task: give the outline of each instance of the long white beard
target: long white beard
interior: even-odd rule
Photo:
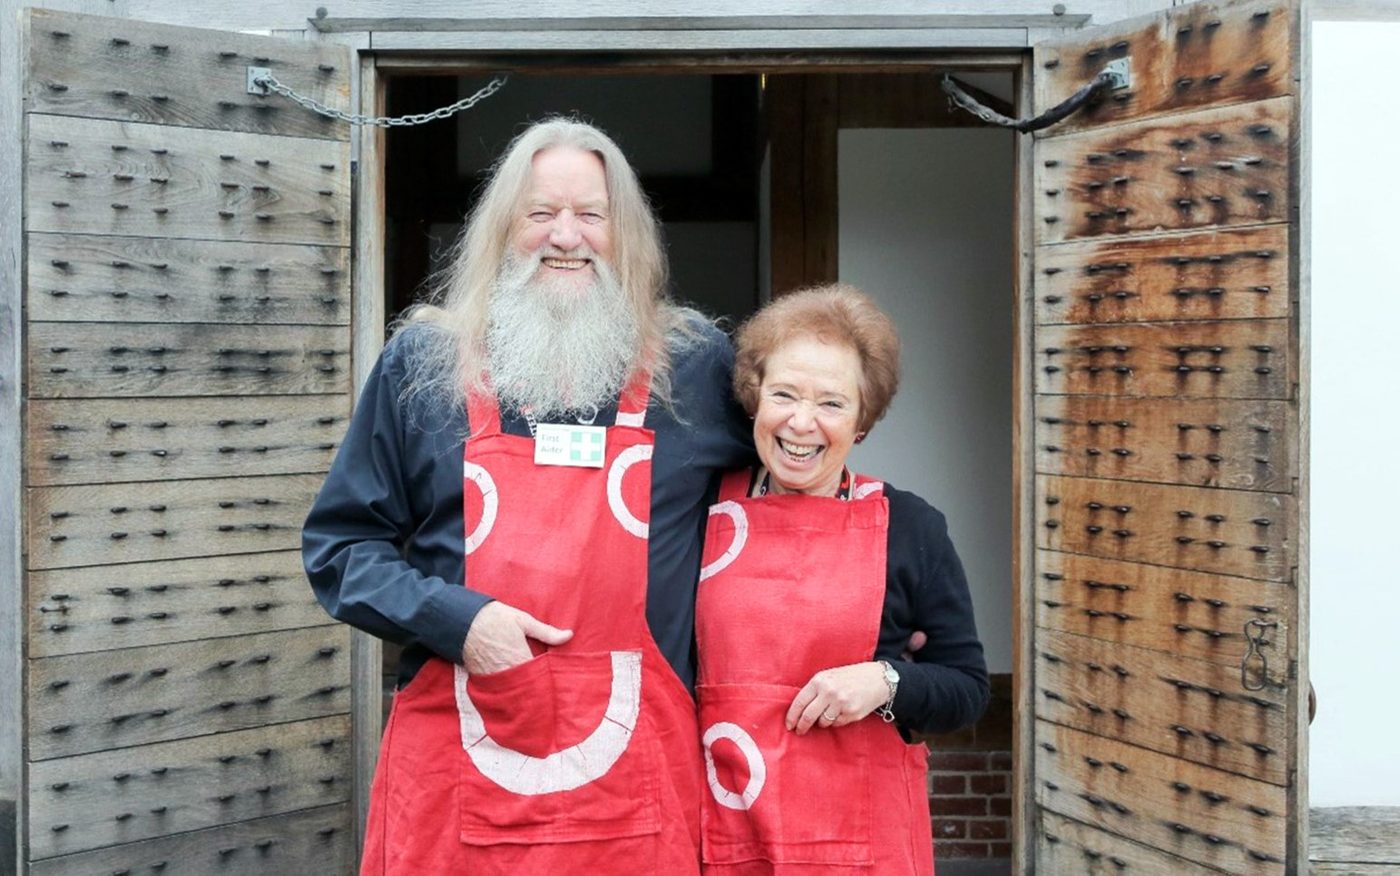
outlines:
[[[582,286],[566,278],[535,279],[542,256],[563,254],[540,250],[527,259],[510,253],[501,267],[491,295],[486,340],[490,381],[501,403],[530,411],[539,419],[601,407],[616,398],[630,374],[639,353],[640,329],[637,317],[609,264],[592,256],[593,281]]]

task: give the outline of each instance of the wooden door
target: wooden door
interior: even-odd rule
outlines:
[[[1114,59],[1130,58],[1132,84],[1036,137],[1032,149],[1034,230],[1032,351],[1034,476],[1023,488],[1033,504],[1034,548],[1026,583],[1034,604],[1026,703],[1033,703],[1034,729],[1023,733],[1028,849],[1040,873],[1279,873],[1300,871],[1298,824],[1306,811],[1300,780],[1299,662],[1305,582],[1300,576],[1299,345],[1299,11],[1288,1],[1182,5],[1152,17],[1095,29],[1035,48],[1032,72],[1037,111],[1060,102]]]
[[[350,57],[341,47],[31,9],[24,12],[24,264],[25,744],[21,863],[32,874],[349,872],[355,858],[351,776],[349,634],[316,606],[301,570],[299,528],[343,432],[350,408],[350,158],[347,128],[278,98],[247,94],[246,68],[257,65],[326,104],[349,108]]]

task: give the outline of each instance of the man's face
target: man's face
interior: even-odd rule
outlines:
[[[541,151],[533,157],[531,176],[522,208],[514,228],[511,245],[515,255],[525,258],[541,257],[535,278],[555,288],[590,283],[595,278],[594,259],[611,260],[611,226],[605,169],[601,159],[595,153],[567,146],[560,146]]]

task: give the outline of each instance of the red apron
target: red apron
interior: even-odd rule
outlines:
[[[851,500],[790,494],[747,498],[749,472],[735,472],[725,477],[718,504],[711,507],[697,602],[700,720],[709,788],[702,812],[702,846],[706,872],[729,874],[814,873],[933,874],[933,850],[926,785],[927,749],[905,743],[894,726],[875,715],[835,729],[815,726],[803,737],[785,729],[784,716],[799,690],[821,669],[871,660],[876,649],[885,593],[888,507],[880,482],[856,478]]]
[[[697,871],[701,761],[693,700],[653,642],[645,616],[653,432],[644,427],[647,378],[639,374],[623,396],[616,424],[607,429],[603,469],[535,465],[533,440],[502,433],[495,399],[472,396],[468,408],[472,433],[463,451],[466,581],[470,586],[574,634],[567,644],[549,650],[532,641],[536,658],[504,671],[469,677],[463,667],[432,658],[395,698],[374,782],[361,874],[437,874],[693,873]]]

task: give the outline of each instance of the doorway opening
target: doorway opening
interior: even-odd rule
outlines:
[[[445,123],[389,130],[385,137],[386,321],[431,292],[433,278],[499,153],[527,124],[553,114],[576,115],[607,130],[627,154],[662,221],[671,269],[671,294],[733,327],[776,293],[838,279],[862,288],[894,317],[904,343],[901,388],[887,417],[853,455],[852,466],[919,494],[945,513],[968,576],[993,682],[993,705],[977,727],[931,740],[930,793],[940,868],[958,872],[954,859],[967,859],[971,872],[998,872],[1011,855],[1013,666],[1012,501],[1016,283],[1015,134],[949,108],[938,86],[942,66],[871,65],[769,69],[532,67],[518,72],[498,94]],[[386,76],[386,114],[421,113],[453,102],[483,86],[490,76],[446,69],[426,73]],[[951,71],[987,104],[1014,115],[1015,72],[1011,68]],[[398,649],[384,645],[385,712],[396,674]]]

